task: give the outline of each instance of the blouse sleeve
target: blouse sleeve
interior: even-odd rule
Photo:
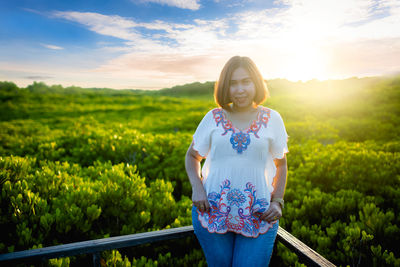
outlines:
[[[211,144],[211,130],[213,126],[212,122],[213,114],[212,116],[212,111],[209,111],[203,118],[197,128],[193,136],[193,149],[197,151],[202,157],[207,157]]]
[[[272,156],[273,159],[281,159],[283,158],[285,154],[289,152],[287,144],[288,138],[289,137],[286,131],[283,120],[281,116],[278,112],[274,112],[273,121],[272,134],[273,136],[272,141],[270,145],[270,152]]]

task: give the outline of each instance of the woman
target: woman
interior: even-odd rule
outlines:
[[[268,92],[262,76],[252,60],[247,57],[235,56],[226,63],[215,86],[214,96],[219,107],[208,112],[201,121],[193,136],[193,141],[187,152],[185,161],[187,173],[192,186],[192,199],[193,203],[192,218],[195,233],[202,247],[209,266],[268,266],[278,228],[279,219],[282,215],[283,201],[287,172],[286,153],[288,152],[287,143],[288,136],[282,119],[278,112],[260,105],[266,99]],[[206,159],[200,172],[201,161]]]

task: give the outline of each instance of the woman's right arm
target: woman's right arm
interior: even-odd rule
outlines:
[[[210,207],[205,190],[202,183],[201,174],[201,161],[203,158],[197,151],[193,149],[193,142],[187,151],[185,159],[185,165],[186,171],[190,181],[192,188],[192,199],[193,205],[197,207],[200,212],[209,212]]]

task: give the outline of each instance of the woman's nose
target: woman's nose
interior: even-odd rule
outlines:
[[[237,87],[237,91],[240,92],[241,92],[245,91],[245,87],[242,83],[238,83]]]

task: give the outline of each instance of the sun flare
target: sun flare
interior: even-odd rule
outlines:
[[[299,81],[297,80],[305,81],[313,79],[325,80],[329,77],[327,71],[328,56],[320,48],[313,46],[309,44],[299,44],[294,47],[290,52],[289,59],[286,66],[285,71],[286,72],[285,77],[286,78],[293,81]]]

